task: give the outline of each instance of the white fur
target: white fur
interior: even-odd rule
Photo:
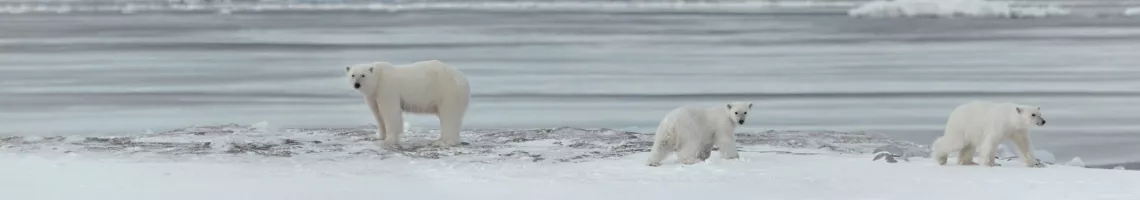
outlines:
[[[436,60],[418,62],[403,66],[394,66],[386,62],[377,62],[366,64],[357,64],[346,67],[350,87],[356,84],[360,84],[358,91],[362,93],[380,128],[377,134],[385,147],[390,148],[399,148],[400,136],[403,129],[403,113],[431,114],[436,115],[440,122],[441,137],[432,144],[439,146],[452,146],[460,144],[459,132],[470,98],[470,88],[464,74],[457,69]]]
[[[651,156],[648,161],[648,166],[659,166],[664,159],[672,152],[677,152],[677,159],[684,164],[693,164],[709,158],[714,145],[718,147],[723,159],[734,159],[739,157],[736,147],[734,133],[737,126],[742,125],[751,107],[751,103],[736,102],[712,107],[682,106],[669,112],[660,123],[655,135],[654,142],[651,148]]]
[[[1028,128],[1035,126],[1043,126],[1045,123],[1039,107],[1021,105],[1010,103],[1000,103],[980,101],[974,101],[959,106],[951,113],[946,125],[944,135],[935,140],[932,146],[933,157],[941,166],[947,162],[948,154],[952,152],[959,152],[958,161],[959,165],[975,165],[973,158],[976,151],[981,153],[982,164],[986,166],[995,166],[995,158],[998,145],[1004,140],[1008,139],[1012,140],[1016,147],[1019,155],[1029,167],[1040,167],[1032,149],[1028,132]]]

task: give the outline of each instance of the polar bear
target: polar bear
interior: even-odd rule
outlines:
[[[710,157],[713,146],[718,146],[723,158],[728,159],[739,158],[735,142],[735,127],[744,124],[747,115],[753,104],[744,102],[734,102],[724,105],[711,107],[683,106],[675,109],[668,113],[660,123],[656,131],[651,149],[651,156],[648,161],[647,166],[660,166],[662,161],[672,152],[676,151],[678,160],[684,164],[693,164],[705,160]]]
[[[366,101],[380,129],[377,133],[379,139],[383,141],[382,147],[399,149],[400,136],[403,129],[403,113],[426,114],[436,115],[440,123],[441,136],[433,145],[444,147],[457,145],[461,143],[459,133],[470,98],[470,89],[467,79],[464,74],[457,69],[437,60],[418,62],[403,66],[395,66],[386,62],[376,62],[346,66],[347,76],[352,87],[364,95]]]
[[[1039,107],[1015,104],[980,101],[972,101],[959,106],[951,112],[946,125],[944,135],[936,139],[932,145],[932,155],[939,165],[945,165],[950,152],[959,152],[958,163],[962,165],[976,165],[973,158],[976,151],[981,153],[982,164],[986,166],[995,166],[995,158],[998,145],[1004,140],[1008,139],[1012,140],[1016,147],[1020,156],[1029,167],[1040,167],[1030,144],[1028,129],[1033,126],[1043,126],[1046,122],[1042,115]]]

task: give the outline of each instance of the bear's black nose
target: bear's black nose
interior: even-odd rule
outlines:
[[[739,120],[738,123],[742,125],[744,122],[744,120]]]
[[[1041,125],[1045,125],[1046,121],[1044,120],[1042,120]]]
[[[355,83],[354,85],[354,89],[355,88],[359,89],[361,86],[359,83]]]

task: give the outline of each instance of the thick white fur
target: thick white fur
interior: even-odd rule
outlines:
[[[946,125],[944,135],[935,140],[932,146],[932,155],[941,166],[947,162],[948,154],[952,152],[959,152],[958,161],[959,165],[977,165],[972,159],[976,151],[981,153],[983,166],[995,166],[995,157],[998,145],[1004,140],[1009,139],[1016,145],[1019,155],[1029,167],[1040,167],[1031,147],[1028,129],[1033,126],[1042,126],[1046,123],[1040,111],[1040,107],[1021,105],[1010,103],[1000,103],[981,101],[973,101],[959,106],[951,113]]]
[[[403,129],[403,112],[436,115],[440,123],[441,137],[432,145],[443,146],[453,146],[461,143],[459,133],[470,98],[470,88],[464,74],[457,69],[437,60],[418,62],[398,67],[386,62],[377,62],[365,64],[357,64],[346,67],[347,75],[352,86],[362,93],[380,128],[377,134],[383,142],[382,146],[389,148],[399,148],[400,136]],[[361,86],[357,88],[353,86],[357,84]]]
[[[651,156],[648,161],[647,166],[660,166],[662,161],[672,152],[676,152],[678,160],[684,164],[692,164],[708,159],[714,145],[718,147],[723,159],[734,159],[739,157],[735,142],[735,128],[744,123],[747,113],[751,108],[751,103],[736,102],[712,107],[683,106],[675,109],[668,113],[660,123],[655,135],[654,142],[651,148]]]

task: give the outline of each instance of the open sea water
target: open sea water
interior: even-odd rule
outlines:
[[[731,101],[751,101],[756,105],[743,131],[776,130],[876,131],[927,145],[940,134],[948,114],[955,106],[973,100],[1007,101],[1041,106],[1049,124],[1031,131],[1035,148],[1053,151],[1061,163],[1077,155],[1090,164],[1111,165],[1140,161],[1140,23],[1140,18],[1116,15],[1129,6],[1140,6],[1140,1],[1069,1],[1028,1],[1066,4],[1080,15],[1034,19],[971,18],[853,18],[845,12],[864,1],[744,1],[691,3],[653,0],[641,4],[622,1],[437,1],[377,2],[197,1],[0,1],[0,11],[0,134],[29,135],[93,134],[135,134],[198,125],[268,121],[277,126],[305,128],[366,126],[373,123],[369,111],[344,77],[344,65],[377,61],[401,64],[434,59],[445,61],[468,74],[474,95],[464,128],[532,128],[564,126],[652,131],[663,115],[678,106],[688,104],[718,105]],[[409,117],[413,127],[436,128],[434,116]]]

